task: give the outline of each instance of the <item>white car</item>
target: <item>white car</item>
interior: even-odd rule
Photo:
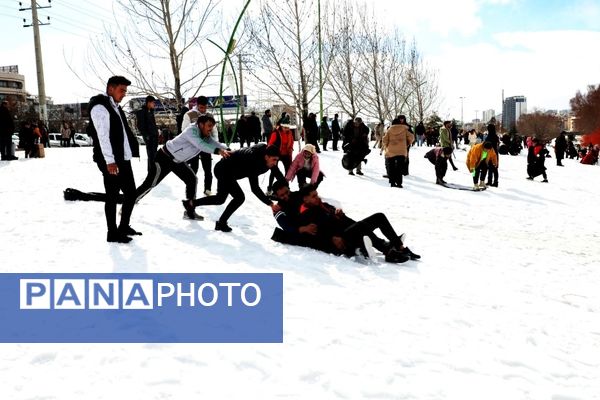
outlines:
[[[75,133],[75,145],[72,144],[72,139],[69,138],[70,146],[75,147],[83,147],[92,145],[92,140],[87,134],[81,133]],[[59,133],[49,133],[49,142],[51,147],[60,147],[61,143],[62,135]]]

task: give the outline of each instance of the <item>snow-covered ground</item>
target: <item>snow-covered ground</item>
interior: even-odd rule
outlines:
[[[247,202],[231,217],[232,234],[212,230],[223,206],[196,209],[207,218],[202,222],[182,220],[183,183],[171,174],[135,208],[131,226],[144,233],[129,245],[107,244],[102,202],[64,202],[63,190],[69,186],[86,191],[103,191],[101,176],[91,158],[91,148],[46,149],[46,159],[21,159],[13,162],[0,162],[0,272],[282,272],[284,276],[284,344],[70,344],[0,344],[0,400],[163,399],[543,399],[564,400],[600,398],[600,235],[598,211],[600,168],[565,159],[565,168],[556,167],[553,159],[546,160],[550,184],[525,180],[526,156],[503,156],[500,161],[500,186],[480,193],[447,189],[435,185],[433,166],[423,157],[426,147],[411,149],[411,175],[405,179],[404,189],[390,188],[385,179],[383,159],[376,150],[370,154],[364,177],[350,176],[340,167],[341,152],[321,152],[321,165],[327,176],[319,191],[324,199],[343,208],[349,216],[358,219],[383,210],[399,232],[407,232],[407,243],[423,260],[398,265],[382,262],[368,265],[306,249],[282,245],[269,240],[275,224],[269,210],[247,190]],[[449,171],[446,181],[470,185],[470,176],[464,165],[466,151],[456,151],[458,172]],[[138,185],[145,178],[146,155],[133,163]],[[260,180],[266,187],[266,174]]]

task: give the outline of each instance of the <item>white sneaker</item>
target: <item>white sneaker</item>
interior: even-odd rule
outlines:
[[[209,190],[204,190],[204,192],[203,192],[205,196],[209,196],[212,195],[211,191]]]
[[[485,190],[486,188],[486,186],[485,181],[480,181],[479,186],[480,189]]]
[[[367,236],[363,236],[363,242],[365,253],[366,251],[367,256],[366,258],[372,259],[376,259],[376,254],[374,249],[372,243],[371,239]]]

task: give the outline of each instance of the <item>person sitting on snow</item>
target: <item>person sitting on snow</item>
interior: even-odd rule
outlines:
[[[318,233],[318,227],[316,223],[311,222],[304,225],[300,218],[300,213],[303,202],[303,197],[300,191],[290,191],[287,182],[283,181],[279,181],[274,184],[274,194],[278,203],[274,216],[279,226],[275,229],[271,238],[273,240],[282,243],[308,247],[326,252],[335,253],[328,248],[324,248],[322,238]],[[373,246],[385,253],[389,253],[391,247],[390,242],[380,238],[371,230],[366,232]],[[350,226],[357,223],[345,215],[339,217],[346,225]],[[421,257],[413,253],[407,256],[412,259],[417,259]],[[407,254],[410,250],[401,250]],[[360,249],[366,250],[364,246]],[[399,257],[403,259],[406,257]]]
[[[383,213],[376,213],[360,221],[355,221],[347,216],[342,210],[322,201],[313,185],[306,185],[299,191],[302,199],[298,221],[298,226],[306,226],[312,224],[316,225],[316,232],[310,243],[316,244],[310,247],[326,252],[338,255],[352,256],[360,254],[365,257],[373,257],[371,244],[384,254],[386,262],[397,263],[402,263],[410,259],[415,260],[421,257],[403,245],[402,236],[398,236],[387,218]],[[379,238],[372,233],[379,228],[388,241]]]

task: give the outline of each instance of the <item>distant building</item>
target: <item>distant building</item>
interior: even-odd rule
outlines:
[[[495,110],[491,109],[487,110],[484,110],[483,113],[482,118],[483,122],[488,123],[493,118],[495,118]]]
[[[27,94],[25,90],[25,77],[19,73],[17,64],[12,66],[0,66],[0,101],[4,100],[22,103],[26,101]]]
[[[515,96],[511,97],[507,97],[504,101],[503,106],[502,121],[502,125],[505,130],[509,130],[514,127],[515,127],[521,115],[527,113],[527,101],[525,96]]]

